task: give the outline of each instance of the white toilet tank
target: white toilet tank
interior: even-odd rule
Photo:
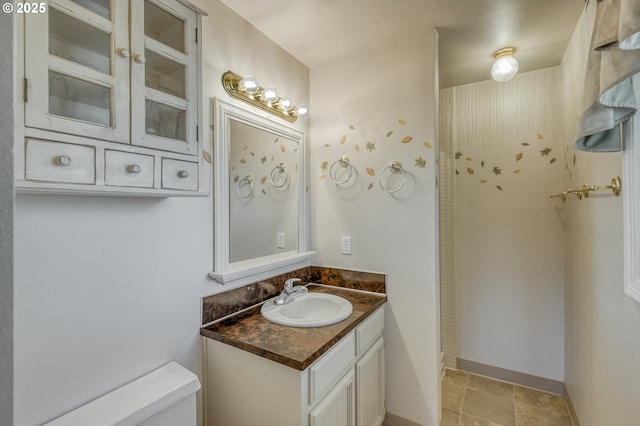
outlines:
[[[156,370],[70,412],[46,424],[45,426],[131,426],[137,425],[150,426],[195,426],[197,422],[196,417],[196,403],[195,394],[200,388],[200,382],[195,374],[175,362],[171,362]]]

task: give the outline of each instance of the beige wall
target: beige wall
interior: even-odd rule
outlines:
[[[313,249],[318,251],[316,264],[386,273],[389,303],[386,311],[387,411],[423,425],[438,425],[439,407],[439,332],[437,198],[435,179],[437,175],[436,112],[437,86],[436,69],[437,41],[435,32],[426,31],[311,70],[311,148],[312,232]],[[378,184],[379,172],[393,160],[400,161],[407,173],[406,187],[393,195],[383,192]],[[330,179],[328,167],[342,156],[347,154],[357,172],[357,179],[346,187],[338,187]],[[353,255],[341,255],[340,236],[352,236]]]
[[[519,75],[508,83],[502,84],[490,80],[443,90],[441,96],[449,99],[447,115],[451,124],[450,135],[454,150],[455,214],[455,266],[458,358],[559,381],[563,379],[563,241],[562,218],[558,211],[558,202],[549,198],[551,194],[561,192],[561,142],[559,114],[559,68],[553,67]]]
[[[13,165],[13,141],[14,133],[12,104],[14,100],[13,91],[13,64],[9,61],[2,61],[0,65],[0,91],[5,104],[0,110],[0,177],[0,351],[0,424],[13,424],[13,280],[13,226],[14,206]],[[11,36],[14,26],[14,14],[1,14],[0,19],[0,48],[3,52],[3,57],[12,57],[14,49]]]
[[[585,426],[614,425],[627,426],[636,425],[640,416],[638,401],[640,390],[640,305],[624,293],[622,205],[625,194],[624,181],[621,197],[611,195],[594,196],[582,200],[568,199],[564,206],[565,226],[566,287],[565,296],[566,337],[565,344],[565,383],[581,424]],[[563,183],[566,188],[573,187],[586,183],[601,185],[609,182],[612,176],[622,176],[621,153],[594,154],[575,151],[572,146],[582,89],[581,85],[595,13],[595,2],[590,2],[576,30],[562,63],[564,137],[565,151]],[[640,144],[640,119],[636,113],[635,121],[636,137],[629,143]],[[640,85],[636,84],[636,96],[640,99]],[[640,83],[637,76],[634,83]]]

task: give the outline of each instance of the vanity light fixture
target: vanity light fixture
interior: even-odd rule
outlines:
[[[506,82],[512,79],[518,73],[518,62],[514,57],[516,50],[514,47],[505,47],[495,52],[493,56],[497,59],[496,60],[491,69],[491,75],[494,80],[498,82]]]
[[[308,113],[308,106],[303,103],[296,107],[292,100],[288,97],[280,98],[275,88],[272,87],[262,88],[259,84],[255,77],[249,75],[245,77],[236,74],[231,71],[228,71],[222,75],[222,83],[225,90],[230,96],[248,103],[271,113],[290,122],[295,122],[299,116],[302,116]]]

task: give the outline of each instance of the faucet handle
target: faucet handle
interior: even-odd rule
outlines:
[[[292,278],[287,280],[286,280],[284,285],[284,289],[289,290],[292,288],[294,283],[297,282],[298,282],[302,280],[299,278]]]

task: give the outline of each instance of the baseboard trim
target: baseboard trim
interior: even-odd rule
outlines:
[[[387,412],[384,420],[381,426],[422,426],[420,424],[393,414]]]
[[[564,393],[563,395],[570,415],[574,426],[581,426],[576,412],[575,410],[569,394],[565,384],[563,384]]]
[[[468,360],[457,358],[457,369],[484,376],[544,391],[560,395],[564,395],[564,384],[563,382],[523,373]]]

